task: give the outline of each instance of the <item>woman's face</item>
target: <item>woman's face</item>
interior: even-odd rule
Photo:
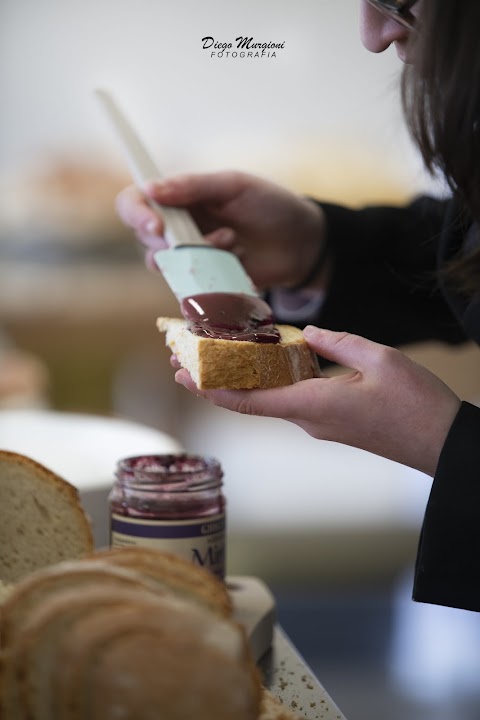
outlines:
[[[377,53],[384,52],[393,42],[398,56],[402,62],[408,63],[408,42],[412,31],[406,28],[397,22],[392,18],[388,17],[383,14],[366,0],[361,0],[360,19],[360,34],[361,40],[366,49],[372,52]],[[411,11],[413,15],[418,16],[421,4],[420,0],[412,6]]]

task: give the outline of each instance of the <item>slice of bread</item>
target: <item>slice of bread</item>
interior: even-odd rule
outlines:
[[[75,623],[61,641],[55,694],[60,700],[58,709],[63,719],[84,718],[111,720],[120,716],[141,720],[159,716],[174,720],[189,720],[193,717],[203,720],[256,720],[259,708],[260,688],[258,674],[249,656],[244,634],[235,623],[218,617],[201,607],[172,596],[157,598],[155,606],[139,598],[136,607],[123,607],[110,611],[94,611]]]
[[[0,578],[3,583],[11,583],[40,568],[63,560],[80,558],[92,552],[94,545],[90,523],[81,505],[77,489],[60,477],[32,459],[16,453],[0,450]]]
[[[27,716],[41,720],[52,720],[57,703],[53,679],[58,673],[58,647],[60,639],[69,634],[73,625],[85,616],[105,610],[110,613],[120,606],[136,608],[140,597],[146,602],[147,597],[153,604],[159,595],[158,590],[124,585],[105,580],[98,585],[90,584],[81,588],[59,590],[56,594],[39,603],[30,615],[28,626],[24,629],[10,654],[11,674],[12,685],[17,689],[18,702],[27,710]]]
[[[1,610],[0,619],[0,635],[2,654],[7,660],[4,664],[4,692],[0,702],[0,717],[14,720],[25,717],[42,717],[49,720],[51,708],[48,689],[48,667],[57,669],[53,661],[48,665],[47,656],[54,654],[55,648],[50,630],[54,627],[57,633],[67,633],[72,614],[84,612],[87,606],[101,607],[102,603],[112,605],[114,599],[122,589],[151,594],[154,598],[163,593],[157,585],[132,570],[111,565],[101,561],[81,560],[64,562],[44,568],[28,576],[17,584]],[[109,595],[98,597],[99,592]]]
[[[162,589],[167,590],[177,596],[195,600],[222,617],[232,616],[233,605],[226,587],[217,577],[183,558],[174,554],[149,548],[136,547],[124,547],[98,551],[93,555],[94,559],[101,560],[112,565],[135,571],[156,584]]]
[[[19,581],[0,610],[0,717],[4,720],[98,720],[113,720],[119,716],[147,720],[159,713],[168,720],[295,720],[295,716],[262,686],[244,628],[231,617],[232,606],[225,586],[206,570],[170,554],[144,548],[119,548],[95,553],[88,558],[44,568]]]
[[[7,648],[12,646],[19,634],[27,630],[32,615],[40,605],[55,598],[58,592],[74,588],[81,593],[89,586],[106,586],[113,583],[115,587],[124,586],[131,588],[154,588],[160,593],[160,589],[144,577],[129,569],[114,566],[102,561],[81,560],[79,561],[66,561],[53,566],[49,566],[30,575],[17,584],[1,608],[0,617],[0,647]]]
[[[271,388],[287,385],[321,375],[317,359],[304,339],[302,331],[296,327],[285,325],[277,325],[281,338],[280,343],[261,343],[223,339],[215,339],[199,336],[190,332],[184,319],[160,317],[156,320],[159,331],[166,333],[166,344],[176,356],[182,367],[186,368],[199,389],[238,389]]]
[[[171,591],[161,590],[159,583],[148,580],[142,573],[92,559],[60,564],[44,569],[19,582],[3,609],[4,620],[15,618],[15,631],[9,633],[9,643],[0,650],[0,680],[4,690],[0,698],[0,716],[6,720],[34,717],[40,720],[112,720],[119,716],[147,720],[160,712],[168,720],[257,720],[262,693],[260,679],[242,627],[232,620],[208,609],[195,591],[188,600]],[[212,577],[206,570],[200,570],[209,586]]]

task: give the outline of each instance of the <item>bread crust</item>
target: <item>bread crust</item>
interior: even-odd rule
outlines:
[[[172,719],[185,720],[193,716],[216,720],[256,720],[260,706],[261,688],[260,677],[250,653],[244,629],[236,622],[206,608],[195,594],[188,599],[162,589],[139,573],[93,559],[61,564],[37,573],[33,583],[31,577],[20,582],[16,591],[17,599],[25,597],[27,606],[15,634],[0,653],[0,680],[8,682],[8,692],[0,696],[0,716],[8,720],[19,717],[58,717],[73,720],[88,717],[114,720],[119,705],[126,711],[125,717],[150,718],[154,708]],[[5,610],[14,613],[15,606],[11,603]],[[210,576],[205,570],[203,576],[208,585]]]
[[[32,612],[34,613],[38,605],[55,596],[57,592],[70,588],[81,588],[87,585],[105,585],[110,582],[129,587],[155,587],[153,583],[132,570],[115,566],[106,562],[93,560],[81,560],[77,561],[67,561],[47,567],[29,575],[16,585],[3,605],[0,614],[0,647],[6,648],[13,644],[17,635],[22,632],[27,625]]]
[[[132,577],[132,583],[126,585],[123,578],[117,574],[104,573],[106,577],[88,578],[77,578],[77,582],[72,586],[58,587],[40,597],[31,609],[12,646],[7,650],[9,661],[7,666],[9,690],[9,705],[14,708],[22,705],[27,717],[43,718],[50,720],[55,700],[52,690],[52,679],[58,671],[57,658],[59,638],[69,633],[70,627],[75,620],[85,614],[106,608],[110,610],[121,604],[134,606],[139,597],[148,597],[153,601],[161,594],[157,588],[152,588],[140,578]]]
[[[223,598],[226,589],[209,573],[169,554],[142,548],[120,548],[93,554],[90,558],[46,568],[21,581],[4,608],[4,626],[14,622],[7,637],[8,644],[0,649],[0,717],[8,720],[19,717],[51,717],[50,712],[67,720],[80,720],[87,717],[115,720],[119,702],[129,717],[149,720],[152,708],[161,708],[166,717],[178,720],[195,717],[211,720],[296,720],[297,716],[279,703],[263,686],[248,645],[244,629],[230,617]],[[206,590],[200,591],[197,584],[203,582]],[[165,588],[160,586],[165,574]],[[212,607],[205,608],[206,598]]]
[[[199,389],[239,389],[272,388],[288,385],[321,375],[316,356],[305,341],[301,329],[287,325],[276,325],[282,340],[278,343],[266,343],[208,338],[195,335],[189,331],[185,319],[161,317],[157,319],[157,328],[166,334],[166,344],[176,356],[181,365],[188,370]]]
[[[233,604],[225,585],[213,574],[185,559],[175,554],[144,547],[135,546],[133,547],[122,547],[99,550],[92,556],[92,560],[100,560],[112,565],[124,568],[138,573],[152,582],[178,596],[193,599],[221,617],[230,617],[233,613]]]

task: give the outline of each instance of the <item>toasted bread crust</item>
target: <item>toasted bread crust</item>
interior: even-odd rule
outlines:
[[[281,338],[280,343],[259,343],[243,341],[207,338],[195,335],[188,330],[186,321],[179,319],[161,317],[156,320],[159,331],[166,333],[166,343],[177,357],[181,365],[188,370],[199,389],[246,389],[279,387],[292,384],[299,381],[319,376],[320,372],[316,357],[304,340],[302,331],[292,326],[284,325],[277,325]]]

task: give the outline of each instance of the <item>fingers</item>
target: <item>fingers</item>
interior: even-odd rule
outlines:
[[[179,362],[176,354],[172,354],[170,357],[170,363],[173,368],[177,370],[181,368],[181,366]]]
[[[148,268],[152,270],[159,270],[154,258],[155,251],[166,248],[166,242],[162,236],[163,230],[163,223],[161,217],[149,207],[143,195],[133,186],[129,186],[120,192],[116,199],[116,209],[120,218],[125,224],[133,229],[137,238],[143,246],[147,249],[145,253],[145,263]]]
[[[147,184],[143,193],[133,186],[129,186],[120,192],[116,199],[116,210],[122,221],[133,229],[142,244],[153,251],[167,246],[163,238],[164,226],[161,216],[150,208],[145,198],[146,195],[160,204],[172,206],[186,207],[211,203],[219,206],[238,195],[245,182],[242,174],[234,172],[224,172],[206,174],[184,175],[161,181],[152,181]],[[208,227],[209,223],[205,223],[206,240],[216,246],[240,254],[237,237],[233,229],[224,226],[218,227]],[[151,266],[151,253],[147,258],[147,264]]]
[[[199,390],[196,386],[189,373],[184,369],[179,369],[175,375],[175,381],[185,387],[191,392],[203,398],[220,407],[243,414],[261,416],[274,417],[291,420],[306,412],[308,413],[312,400],[313,393],[312,382],[322,382],[322,379],[308,380],[292,385],[274,389],[238,390]]]
[[[182,369],[176,372],[175,380],[197,395],[221,407],[245,414],[274,417],[295,421],[302,419],[307,420],[332,409],[330,404],[335,398],[335,388],[362,376],[367,371],[378,368],[385,358],[385,353],[392,349],[351,334],[320,329],[309,325],[304,331],[305,338],[313,350],[327,359],[357,371],[352,374],[346,374],[339,380],[335,381],[327,377],[308,380],[280,388],[251,390],[199,390],[186,370]]]
[[[151,209],[145,201],[144,196],[133,186],[128,186],[117,195],[115,203],[117,212],[119,216],[125,224],[131,227],[136,231],[148,235],[160,235],[163,231],[163,224],[160,217]]]
[[[145,189],[147,195],[158,202],[167,205],[187,206],[199,203],[216,203],[220,204],[230,200],[240,193],[244,186],[244,177],[242,173],[231,171],[196,174],[188,174],[172,177],[162,181],[148,183]]]
[[[237,239],[236,233],[230,228],[226,228],[222,227],[205,235],[205,240],[211,244],[222,249],[229,250],[229,251],[233,250]]]

